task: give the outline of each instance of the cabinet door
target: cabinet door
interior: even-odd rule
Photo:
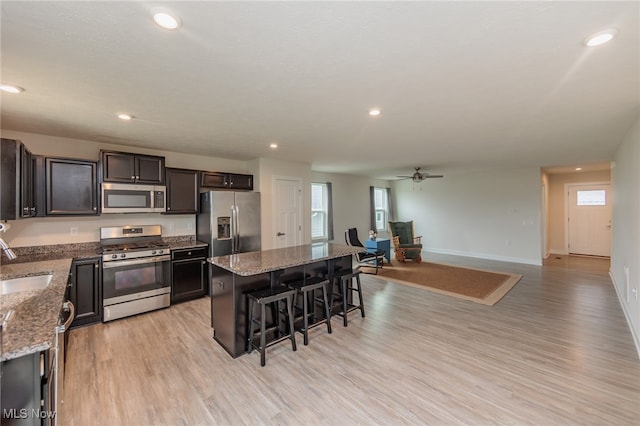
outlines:
[[[231,189],[248,190],[253,190],[253,175],[237,174],[230,174],[230,181],[229,186]]]
[[[116,152],[109,152],[103,151],[101,154],[102,180],[105,182],[120,182],[131,183],[135,182],[136,177],[135,162],[135,155],[133,154]]]
[[[90,161],[55,158],[46,158],[46,215],[97,215],[97,163]]]
[[[25,145],[21,143],[20,148],[20,217],[30,217],[36,215],[35,207],[34,174],[34,160],[31,152]]]
[[[100,264],[100,258],[90,258],[92,259],[74,260],[72,264],[70,280],[69,297],[76,309],[76,315],[71,327],[100,322],[102,321],[102,302]]]
[[[138,183],[151,184],[164,184],[165,164],[165,157],[139,155],[135,155],[136,169],[136,180]]]
[[[171,303],[175,303],[180,301],[184,301],[204,296],[206,292],[205,283],[205,272],[206,262],[203,257],[198,259],[194,259],[175,261],[172,262],[172,284]]]
[[[170,168],[166,168],[167,206],[166,214],[194,214],[198,212],[199,194],[198,175],[198,171],[193,170]]]
[[[229,173],[209,172],[202,172],[201,181],[201,186],[211,188],[229,188]]]

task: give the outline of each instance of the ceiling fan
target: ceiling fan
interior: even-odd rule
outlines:
[[[398,178],[405,179],[411,179],[412,181],[417,183],[429,178],[441,178],[444,176],[442,175],[432,175],[428,173],[421,173],[420,171],[421,167],[415,167],[415,173],[413,173],[413,175],[408,176],[406,175],[402,176],[398,176]]]

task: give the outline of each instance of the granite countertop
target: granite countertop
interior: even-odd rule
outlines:
[[[72,257],[62,259],[8,264],[4,263],[0,266],[0,280],[46,274],[52,274],[52,279],[47,287],[40,290],[26,291],[0,296],[0,311],[5,313],[11,310],[12,314],[2,331],[2,346],[0,354],[0,362],[40,351],[47,350],[53,346],[55,334],[55,328],[58,323],[59,315],[64,299]]]
[[[204,242],[196,240],[187,240],[183,241],[167,241],[170,246],[171,250],[181,249],[186,248],[195,248],[204,247],[208,246],[208,244]]]
[[[362,252],[364,248],[328,243],[311,244],[278,249],[258,251],[214,257],[207,259],[212,264],[242,276],[249,276],[302,265],[324,260],[338,258]]]

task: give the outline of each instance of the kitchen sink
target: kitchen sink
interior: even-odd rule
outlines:
[[[52,274],[42,274],[44,275],[39,275],[8,279],[0,281],[0,295],[5,295],[19,292],[44,289],[48,286],[52,278]]]

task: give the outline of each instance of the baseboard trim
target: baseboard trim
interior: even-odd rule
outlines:
[[[639,359],[640,357],[640,335],[634,327],[630,314],[627,309],[627,306],[624,302],[625,298],[620,292],[618,285],[617,285],[613,274],[611,270],[609,272],[610,279],[611,279],[619,301],[621,307],[630,330],[634,341]]]

